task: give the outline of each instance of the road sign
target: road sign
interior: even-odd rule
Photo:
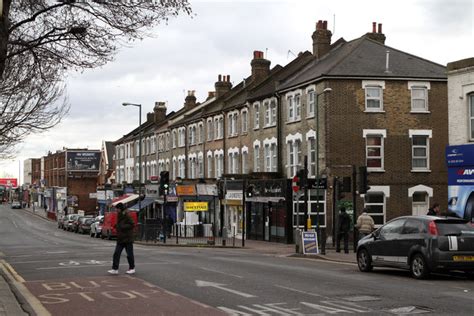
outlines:
[[[299,185],[298,184],[299,180],[298,176],[294,176],[292,182],[292,188],[294,192],[298,192],[300,189]]]

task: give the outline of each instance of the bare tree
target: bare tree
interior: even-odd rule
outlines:
[[[64,79],[69,71],[80,71],[101,66],[112,60],[118,49],[138,39],[151,36],[152,27],[182,13],[190,15],[191,9],[187,0],[29,0],[0,0],[0,29],[0,158],[11,155],[13,146],[23,141],[30,134],[50,129],[59,123],[68,110],[68,104],[63,94],[65,88]]]

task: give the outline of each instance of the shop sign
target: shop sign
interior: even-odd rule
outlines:
[[[225,199],[228,200],[243,200],[243,192],[240,190],[229,190],[226,192]]]
[[[196,190],[194,185],[180,185],[176,186],[176,192],[178,196],[195,196],[196,194]]]
[[[208,211],[208,202],[184,202],[184,211],[188,212],[203,211]]]
[[[196,186],[198,195],[203,195],[218,196],[218,194],[217,185],[213,184],[197,184]]]
[[[312,231],[313,232],[303,232],[301,236],[302,237],[303,251],[304,254],[319,254],[318,243],[317,235],[316,232]]]

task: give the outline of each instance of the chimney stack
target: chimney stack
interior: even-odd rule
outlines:
[[[251,62],[251,70],[252,74],[251,77],[253,81],[258,82],[259,82],[267,78],[270,72],[270,66],[271,62],[270,61],[265,59],[262,51],[254,51],[253,54],[253,58]]]
[[[226,93],[231,90],[232,86],[231,82],[230,81],[230,75],[225,76],[219,75],[218,76],[218,80],[215,84],[215,97],[218,98],[225,94]]]
[[[188,110],[194,107],[196,104],[195,90],[188,90],[188,95],[186,96],[184,106],[186,110]]]
[[[385,36],[382,32],[382,23],[378,23],[378,30],[377,29],[377,23],[373,21],[372,26],[372,33],[366,33],[366,37],[367,37],[382,44],[385,44],[386,37]]]
[[[215,91],[210,91],[208,92],[208,96],[206,100],[206,101],[210,99],[215,97]]]
[[[313,55],[318,59],[322,57],[327,54],[330,50],[331,41],[332,33],[327,28],[327,21],[319,20],[316,25],[316,30],[312,33],[313,45]]]
[[[154,122],[157,123],[164,122],[162,121],[166,120],[166,114],[167,108],[165,102],[155,102],[154,111]]]

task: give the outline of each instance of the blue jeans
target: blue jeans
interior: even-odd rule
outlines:
[[[124,248],[125,248],[127,254],[127,258],[129,265],[129,269],[134,269],[135,267],[133,248],[133,244],[132,242],[128,243],[121,243],[117,242],[113,256],[113,262],[112,269],[117,270],[118,270],[120,261],[121,254]]]

